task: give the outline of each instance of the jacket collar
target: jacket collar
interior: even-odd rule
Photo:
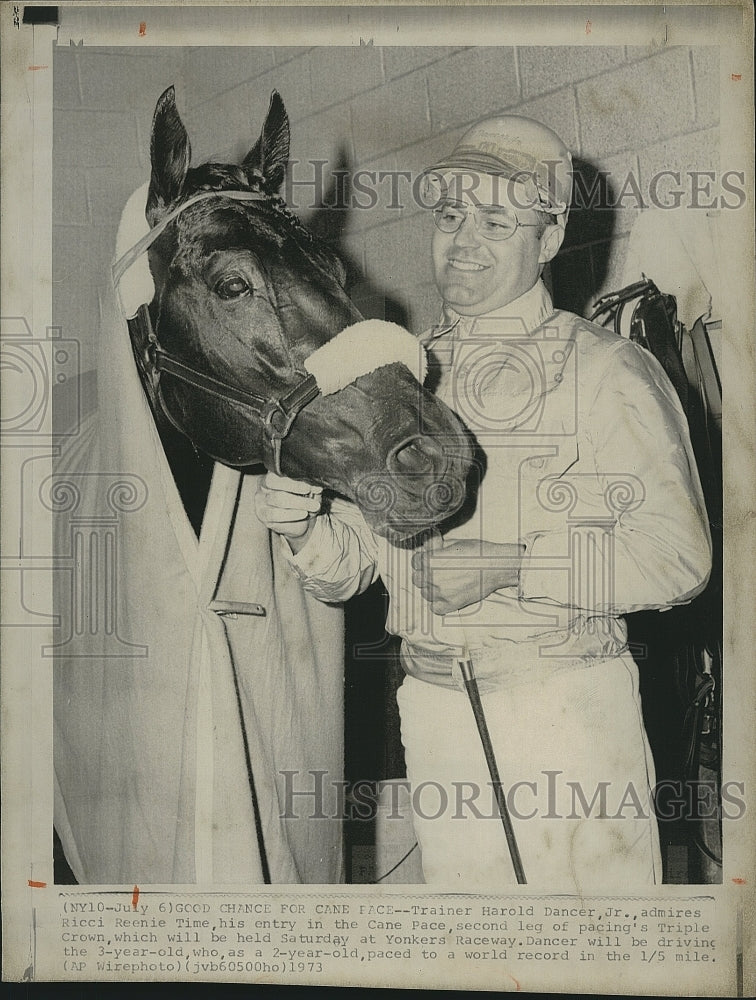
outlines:
[[[528,291],[505,306],[484,315],[471,317],[461,315],[444,302],[440,320],[422,339],[427,345],[455,329],[458,337],[466,337],[472,330],[484,336],[490,321],[495,320],[495,335],[499,338],[511,335],[522,337],[524,333],[530,333],[544,323],[554,312],[552,300],[541,278]]]

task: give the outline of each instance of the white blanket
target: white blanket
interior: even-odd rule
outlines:
[[[69,481],[79,493],[76,510],[64,509],[55,517],[56,552],[68,551],[82,538],[84,555],[103,570],[92,586],[100,604],[88,604],[81,580],[60,578],[57,595],[62,641],[73,636],[77,643],[62,646],[55,664],[55,823],[76,879],[86,883],[260,883],[266,874],[259,845],[262,838],[271,881],[329,883],[342,879],[341,825],[331,784],[342,778],[343,620],[341,609],[323,604],[305,594],[252,508],[258,479],[216,465],[201,537],[197,540],[184,511],[135,370],[126,325],[111,293],[100,345],[96,409],[62,453],[55,475],[57,485]],[[209,607],[212,600],[263,605],[266,615],[220,616]],[[313,771],[323,772],[324,799],[286,794],[314,787]],[[92,538],[104,546],[113,542],[113,559],[88,548]],[[114,611],[103,618],[103,608],[112,598]],[[260,805],[256,816],[252,788]]]

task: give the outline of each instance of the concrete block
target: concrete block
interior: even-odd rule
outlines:
[[[387,287],[410,287],[426,283],[432,279],[430,259],[430,245],[433,221],[428,217],[426,225],[416,219],[400,219],[390,224],[372,229],[365,233],[365,264],[366,274],[369,279]]]
[[[649,56],[651,49],[647,46],[630,45],[624,47],[625,59],[627,63],[636,62]]]
[[[434,131],[472,122],[487,115],[510,108],[520,100],[520,94],[515,63],[514,49],[506,47],[475,47],[461,52],[440,63],[430,66],[427,71],[431,118]]]
[[[53,325],[61,327],[63,338],[76,340],[79,344],[79,371],[83,372],[95,366],[102,325],[99,312],[97,288],[90,285],[81,285],[71,280],[53,284],[52,313]]]
[[[335,248],[347,267],[349,275],[363,277],[365,270],[364,239],[358,234],[344,235],[339,245]]]
[[[280,66],[294,59],[301,58],[311,51],[310,47],[292,46],[274,46],[270,50],[273,60],[275,66]]]
[[[655,188],[655,201],[662,206],[673,206],[678,203],[684,206],[702,206],[708,204],[720,193],[719,183],[720,161],[720,137],[718,129],[713,128],[670,139],[647,148],[640,153],[640,172],[643,191],[649,193]],[[712,170],[717,175],[713,181],[693,179],[690,174]],[[661,171],[671,171],[680,176],[663,176]],[[727,164],[726,169],[737,169],[736,165]],[[654,207],[650,200],[650,207]]]
[[[428,113],[425,75],[420,71],[401,78],[374,91],[355,97],[352,103],[352,128],[356,163],[360,165],[374,157],[402,147],[429,135],[431,128]]]
[[[391,80],[421,67],[446,59],[462,49],[461,47],[443,46],[386,46],[382,48],[386,77]]]
[[[138,137],[134,113],[126,112],[60,110],[53,115],[53,154],[58,164],[65,166],[69,165],[81,168],[92,166],[110,166],[121,168],[139,164]]]
[[[434,283],[426,283],[407,290],[410,315],[410,331],[418,337],[427,331],[438,322],[441,312],[442,300]]]
[[[81,106],[81,98],[76,57],[76,52],[72,47],[53,46],[53,109],[68,108],[77,108]]]
[[[192,162],[196,164],[210,159],[222,162],[238,162],[243,158],[257,139],[268,110],[272,91],[277,90],[282,98],[292,125],[292,134],[296,134],[295,122],[311,112],[309,101],[309,62],[307,58],[286,63],[283,67],[266,71],[261,75],[207,101],[200,106],[190,107],[182,115],[190,136],[193,152]]]
[[[73,167],[58,166],[54,160],[53,165],[52,190],[52,217],[53,225],[72,225],[77,226],[88,225],[90,221],[90,216],[88,207],[84,173],[80,170]]]
[[[189,109],[182,116],[190,137],[192,148],[192,164],[196,165],[209,160],[220,162],[240,162],[257,140],[269,105],[271,88],[267,82],[263,87],[254,83],[245,83],[232,91],[209,100],[199,107]]]
[[[410,321],[410,315],[405,296],[401,293],[367,282],[363,282],[349,293],[356,307],[364,318],[378,319],[396,323],[401,326],[409,329]]]
[[[577,158],[573,162],[574,177],[572,206],[563,247],[567,249],[616,238],[620,233],[629,233],[642,208],[644,199],[637,156],[632,152],[610,157],[604,157],[590,162]]]
[[[53,226],[52,242],[53,282],[69,285],[75,288],[98,287],[105,281],[109,281],[109,277],[115,243],[115,230],[110,227],[82,226],[61,226]]]
[[[561,138],[574,155],[579,151],[579,143],[577,123],[577,111],[573,89],[567,86],[564,90],[539,98],[529,100],[511,109],[511,113],[532,117],[553,129]]]
[[[691,51],[693,67],[693,78],[696,107],[696,119],[699,124],[705,126],[718,124],[720,116],[720,52],[717,46],[694,47]]]
[[[399,212],[406,212],[411,200],[410,182],[405,178],[398,175],[397,157],[394,152],[385,156],[373,158],[356,168],[352,174],[352,185],[349,190],[351,207],[348,217],[348,226],[351,232],[361,232],[379,225],[383,225],[397,220]]]
[[[563,87],[569,83],[590,78],[604,71],[613,69],[624,60],[624,48],[619,46],[556,46],[518,47],[518,53],[523,91],[523,96],[527,98]]]
[[[411,144],[397,151],[396,156],[399,169],[408,170],[414,175],[421,173],[449,153],[454,147],[466,129],[466,127],[457,127],[440,133],[435,133],[426,139]]]
[[[271,91],[277,89],[283,99],[292,124],[313,114],[317,109],[313,100],[313,93],[311,79],[311,59],[312,51],[274,68],[253,81],[249,88],[256,99],[264,94],[264,105],[267,109]]]
[[[383,81],[383,71],[381,55],[381,49],[373,46],[336,46],[332,47],[318,47],[311,50],[309,57],[311,68],[312,92],[311,101],[313,110],[339,103],[355,95],[379,86]]]
[[[450,153],[464,132],[466,127],[457,127],[440,133],[435,133],[430,137],[419,142],[415,142],[396,153],[398,169],[410,171],[413,178],[422,173],[439,160]]]
[[[583,154],[602,155],[628,149],[638,150],[660,140],[689,130],[695,121],[691,73],[687,48],[675,48],[576,85]]]
[[[592,262],[595,284],[595,289],[591,301],[591,306],[602,296],[623,287],[625,283],[624,268],[630,236],[624,235],[608,244],[597,244],[591,248]]]
[[[193,108],[239,85],[255,78],[274,66],[273,50],[264,46],[219,46],[193,48],[185,54],[183,65],[188,105]]]
[[[125,55],[116,51],[94,51],[80,50],[77,56],[83,106],[87,108],[113,111],[139,109],[153,110],[159,96],[168,86],[181,83],[181,65],[180,50],[160,47],[137,55]]]
[[[132,193],[149,179],[149,174],[145,169],[133,167],[122,171],[102,167],[98,168],[90,168],[86,171],[85,178],[88,206],[92,221],[97,226],[112,226],[116,230],[123,207]]]
[[[351,169],[354,161],[349,115],[349,104],[320,112],[299,121],[292,127],[289,189],[292,196],[289,203],[295,208],[310,207],[322,200],[332,183],[330,179],[334,170]],[[317,161],[327,161],[323,167]]]

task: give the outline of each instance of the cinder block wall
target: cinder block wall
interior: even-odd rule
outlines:
[[[183,54],[176,49],[115,50],[66,46],[54,49],[53,180],[53,316],[55,324],[63,327],[63,335],[77,337],[81,342],[83,371],[95,367],[98,336],[104,314],[111,308],[109,269],[113,258],[118,221],[126,200],[149,176],[149,128],[156,98],[180,73]]]
[[[281,92],[292,122],[292,180],[313,179],[312,160],[326,161],[325,170],[409,171],[413,176],[450,148],[466,126],[485,115],[505,111],[534,116],[557,130],[575,153],[577,167],[589,184],[597,171],[609,171],[616,195],[629,171],[643,188],[656,170],[718,170],[719,67],[717,47],[678,47],[663,51],[629,47],[365,48],[265,48],[112,50],[61,48],[55,52],[54,181],[54,321],[82,340],[85,359],[92,359],[119,212],[128,194],[147,178],[150,117],[158,94],[170,83],[176,83],[179,105],[192,139],[195,161],[243,154],[256,138],[273,88]],[[418,332],[434,320],[439,307],[428,264],[431,221],[412,202],[407,181],[399,180],[400,208],[391,206],[391,180],[375,178],[379,204],[372,208],[313,209],[313,184],[294,185],[294,197],[311,223],[339,246],[350,264],[353,295],[365,313],[401,320]],[[572,213],[565,246],[550,276],[557,305],[586,313],[598,294],[619,286],[629,230],[639,210],[632,195],[615,211]],[[325,201],[338,200],[332,190]]]

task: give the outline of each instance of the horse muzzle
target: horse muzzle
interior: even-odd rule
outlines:
[[[464,437],[443,440],[427,434],[413,434],[392,447],[387,453],[385,471],[364,473],[352,486],[354,498],[367,522],[375,532],[395,542],[401,542],[440,524],[458,511],[465,501],[471,461],[471,448]]]

